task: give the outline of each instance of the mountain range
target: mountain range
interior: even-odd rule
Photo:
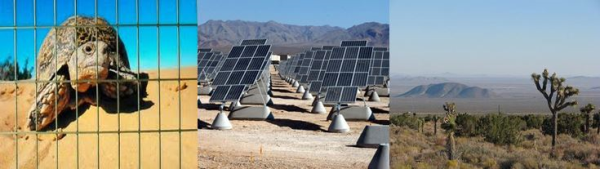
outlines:
[[[421,85],[413,88],[407,92],[396,96],[396,97],[429,98],[490,98],[497,97],[497,94],[488,89],[480,88],[481,87],[468,86],[463,84],[457,83],[450,82],[446,83],[442,83],[425,85]]]
[[[274,44],[272,50],[275,54],[292,54],[303,51],[311,47],[318,47],[326,45],[333,45],[338,46],[342,40],[368,40],[370,46],[389,47],[389,25],[375,22],[368,22],[353,26],[346,29],[340,27],[328,26],[304,26],[284,24],[273,21],[265,22],[259,22],[235,20],[231,21],[210,20],[205,23],[198,26],[198,44],[200,48],[211,48],[219,50],[226,51],[233,45],[237,44],[243,39],[264,38],[268,39],[270,44]]]

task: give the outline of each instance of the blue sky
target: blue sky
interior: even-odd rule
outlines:
[[[143,26],[139,28],[140,37],[139,46],[140,64],[137,63],[136,35],[137,27],[133,26],[120,26],[118,29],[120,37],[125,44],[132,68],[136,69],[139,64],[143,70],[150,70],[158,68],[157,30],[156,26]],[[182,66],[196,66],[197,31],[196,4],[196,0],[179,0],[180,23],[192,26],[180,26],[180,42],[181,62]],[[58,25],[71,16],[75,15],[75,0],[57,0],[55,5],[52,0],[37,0],[36,11],[37,26],[53,26],[55,17]],[[98,0],[98,16],[103,17],[112,24],[136,24],[136,0]],[[14,20],[13,0],[0,0],[0,26],[34,26],[34,7],[33,0],[16,0],[16,24]],[[18,29],[16,37],[18,63],[23,64],[27,58],[31,66],[37,52],[50,28],[38,28],[36,33],[33,29]],[[160,46],[161,68],[177,68],[177,26],[160,26]],[[177,7],[176,0],[160,0],[158,21],[162,24],[172,24],[177,23]],[[140,15],[139,19],[141,24],[157,24],[156,0],[139,0]],[[0,29],[0,36],[3,40],[0,49],[0,59],[11,58],[15,55],[12,29]],[[78,0],[77,5],[77,15],[95,16],[95,5],[93,0]],[[38,37],[34,43],[34,33]],[[56,5],[56,16],[53,8]]]
[[[600,76],[599,70],[600,64],[600,1],[592,0],[567,1],[561,0],[460,0],[456,1],[434,0],[411,1],[407,0],[391,0],[390,5],[391,44],[392,60],[397,66],[392,67],[392,73],[414,75],[438,74],[447,72],[455,74],[470,75],[482,74],[493,75],[528,76],[534,72],[540,72],[545,68],[563,75]]]
[[[240,20],[266,22],[271,20],[282,23],[300,25],[309,25],[318,26],[325,25],[336,26],[346,28],[366,22],[372,22],[389,23],[389,4],[388,0],[198,0],[198,11],[199,25],[209,20]]]

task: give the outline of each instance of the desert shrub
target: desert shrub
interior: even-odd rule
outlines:
[[[4,61],[0,62],[0,81],[14,81],[15,79],[15,72],[16,74],[17,80],[25,79],[29,79],[32,77],[32,73],[33,67],[29,68],[28,65],[29,60],[26,60],[25,64],[23,69],[19,70],[19,64],[17,63],[13,63],[13,61],[12,57],[6,57]]]
[[[557,133],[560,134],[566,134],[570,135],[574,137],[579,137],[583,135],[583,127],[585,124],[583,116],[581,114],[567,113],[559,113],[558,116],[558,128]],[[545,118],[542,126],[542,130],[544,134],[551,135],[553,131],[553,126],[552,119],[549,115],[549,117]]]
[[[526,122],[527,128],[528,129],[541,129],[544,121],[544,118],[547,116],[539,115],[527,114],[529,115],[522,116],[522,119]]]
[[[598,148],[592,145],[586,144],[588,145],[578,145],[566,146],[564,151],[563,153],[562,160],[568,161],[576,163],[587,164],[600,164],[599,157],[600,159],[600,148]]]
[[[415,116],[408,113],[404,113],[402,114],[390,117],[390,120],[391,124],[398,126],[405,126],[411,129],[415,129],[415,130],[419,129],[419,125],[420,125],[419,121],[420,121],[418,117]]]
[[[465,114],[461,114],[457,115],[456,122],[458,129],[456,132],[456,135],[461,136],[467,136],[471,137],[472,136],[476,136],[480,134],[478,130],[478,126],[479,118],[475,117],[475,116],[464,113]]]
[[[481,118],[480,124],[482,131],[482,135],[486,141],[496,144],[503,145],[513,145],[519,143],[521,139],[520,131],[523,130],[526,125],[524,121],[519,118],[515,116],[509,116],[502,114],[489,114]]]

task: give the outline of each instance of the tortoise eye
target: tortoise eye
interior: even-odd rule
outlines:
[[[94,48],[92,47],[94,46],[88,45],[84,47],[83,50],[84,52],[89,54],[93,52]]]

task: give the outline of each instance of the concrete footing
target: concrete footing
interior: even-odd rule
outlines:
[[[325,114],[326,112],[326,110],[322,102],[318,101],[317,101],[315,105],[313,107],[311,111],[311,113],[318,114]]]
[[[297,87],[296,93],[304,93],[305,91],[304,87],[300,85]]]
[[[292,86],[292,87],[296,87],[300,86],[298,82],[294,80],[293,79]]]
[[[343,115],[341,114],[337,115],[335,115],[328,129],[328,132],[341,133],[345,133],[350,131],[350,129]]]
[[[389,143],[389,126],[387,125],[367,125],[363,130],[356,144],[359,147],[377,148],[380,144],[384,144]]]
[[[213,87],[207,86],[198,86],[198,95],[209,95],[211,94],[213,89],[211,88]]]
[[[375,120],[375,118],[370,107],[365,106],[357,107],[349,106],[345,106],[347,107],[342,107],[340,110],[340,114],[344,115],[345,119],[351,121],[371,121]],[[336,112],[333,108],[329,114],[327,118],[327,120],[331,120]]]
[[[270,96],[269,95],[259,94],[247,94],[241,97],[240,102],[243,104],[249,104],[262,105],[265,103],[270,104],[268,103],[272,103],[272,100]]]
[[[227,130],[232,129],[232,126],[226,114],[222,112],[221,112],[219,113],[218,113],[211,126],[212,129],[221,130]]]
[[[390,160],[389,158],[390,156],[389,151],[390,153],[389,144],[381,144],[377,149],[377,150],[369,164],[368,169],[389,169],[390,167]]]
[[[242,107],[241,103],[238,101],[233,101],[235,102],[231,102],[229,108],[229,110],[233,110],[239,107]]]
[[[270,107],[264,106],[240,106],[242,107],[237,107],[230,112],[229,117],[230,119],[241,120],[272,120],[275,118],[274,117],[269,108]]]
[[[369,97],[368,101],[379,102],[380,100],[379,96],[377,91],[373,91]]]
[[[313,100],[314,98],[308,90],[305,90],[303,96],[302,95],[302,100]]]

